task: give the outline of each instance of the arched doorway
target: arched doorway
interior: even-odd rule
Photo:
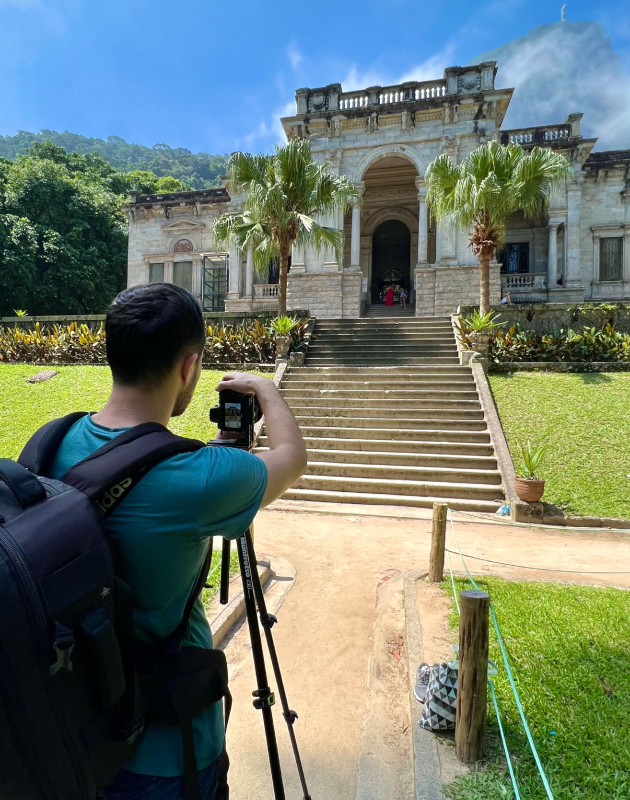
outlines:
[[[394,286],[396,302],[401,288],[405,288],[409,297],[411,288],[410,281],[410,254],[411,238],[409,229],[402,221],[393,219],[382,223],[375,229],[373,236],[372,252],[371,304],[380,304],[384,303],[385,294],[390,283]]]

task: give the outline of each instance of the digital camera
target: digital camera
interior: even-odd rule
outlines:
[[[215,443],[247,449],[251,449],[254,441],[254,426],[262,417],[260,406],[255,395],[242,394],[232,390],[224,390],[219,393],[219,405],[211,408],[209,413],[210,421],[217,424],[219,430],[225,434],[233,434],[214,441]]]

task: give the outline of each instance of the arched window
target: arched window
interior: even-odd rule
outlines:
[[[181,253],[192,252],[194,248],[192,244],[189,240],[185,239],[181,239],[174,245],[174,253]]]

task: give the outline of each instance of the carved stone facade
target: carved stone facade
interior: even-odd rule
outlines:
[[[542,145],[565,155],[574,164],[575,176],[552,199],[544,218],[528,222],[519,212],[508,224],[505,248],[491,268],[491,303],[499,303],[503,286],[513,301],[571,303],[587,300],[630,299],[630,150],[591,154],[596,139],[583,139],[580,133],[581,114],[570,114],[562,124],[503,131],[501,126],[514,89],[495,89],[496,64],[488,62],[471,67],[446,69],[442,79],[344,92],[340,84],[296,91],[296,114],[281,121],[288,138],[305,137],[310,141],[315,158],[335,174],[348,176],[361,199],[336,220],[327,222],[344,230],[345,247],[340,259],[331,252],[293,251],[288,290],[288,309],[306,309],[320,317],[357,317],[371,304],[380,303],[389,283],[406,288],[418,315],[446,314],[478,301],[479,279],[477,262],[470,250],[466,233],[433,224],[427,210],[424,176],[429,162],[444,152],[457,164],[482,143],[492,139],[520,144],[526,151]],[[203,301],[202,256],[213,253],[212,222],[220,212],[241,206],[242,198],[230,198],[226,190],[134,198],[126,208],[130,221],[129,284],[146,282],[162,273],[150,265],[163,263],[164,280],[188,280],[188,270],[175,264],[193,261],[192,289]],[[252,258],[232,251],[225,308],[234,311],[273,309],[275,302],[275,286],[254,284]],[[181,249],[184,239],[193,249]]]

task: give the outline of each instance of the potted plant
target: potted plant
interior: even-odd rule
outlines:
[[[538,470],[546,455],[548,448],[547,444],[537,448],[532,446],[529,440],[526,445],[520,444],[522,463],[519,471],[520,475],[515,478],[515,491],[520,500],[528,502],[537,502],[543,497],[545,486],[545,481],[537,478]]]
[[[460,320],[459,326],[462,340],[464,344],[468,343],[471,349],[481,352],[487,351],[490,338],[494,329],[500,326],[499,317],[490,311],[484,314],[480,314],[479,310],[475,309],[470,316]]]
[[[289,317],[286,315],[280,315],[271,321],[268,328],[275,334],[276,350],[276,357],[281,358],[288,354],[291,344],[293,331],[299,326],[299,320],[294,317]]]

